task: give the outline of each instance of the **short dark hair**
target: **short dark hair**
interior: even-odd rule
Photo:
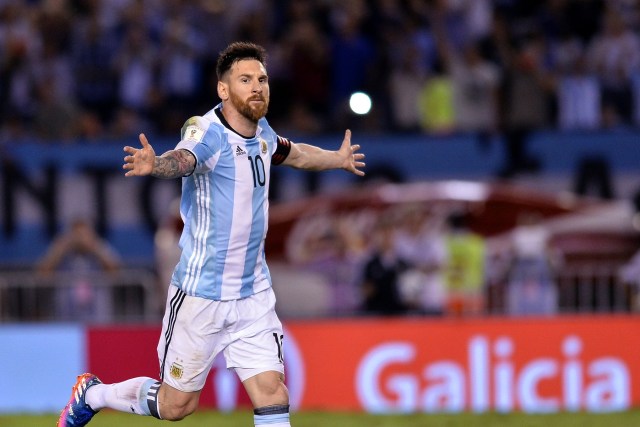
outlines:
[[[248,42],[235,42],[232,43],[220,53],[217,60],[216,69],[217,78],[220,80],[225,73],[229,71],[234,63],[240,60],[247,59],[254,59],[260,62],[266,67],[266,51],[262,46]]]

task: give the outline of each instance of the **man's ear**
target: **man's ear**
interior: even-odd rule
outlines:
[[[218,81],[217,86],[217,91],[218,95],[221,100],[225,101],[229,98],[228,85],[222,81]]]

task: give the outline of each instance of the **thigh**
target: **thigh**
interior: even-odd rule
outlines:
[[[228,335],[223,332],[225,320],[228,316],[229,307],[228,303],[189,296],[175,286],[171,286],[169,290],[161,337],[158,344],[158,354],[160,365],[160,377],[164,383],[179,391],[187,393],[198,391],[202,389],[215,357],[229,342]]]
[[[238,301],[237,309],[238,321],[235,328],[229,332],[233,339],[224,351],[227,367],[235,370],[241,381],[245,381],[249,378],[262,372],[273,371],[284,374],[283,351],[283,345],[284,335],[282,325],[275,311],[275,297],[272,290],[268,289],[244,300]]]

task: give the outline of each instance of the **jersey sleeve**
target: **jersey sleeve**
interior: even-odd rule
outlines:
[[[278,165],[282,164],[289,154],[291,149],[291,142],[289,139],[276,135],[276,148],[272,156],[272,160],[271,161],[272,165]]]
[[[196,163],[195,172],[205,172],[211,170],[215,165],[219,156],[221,139],[220,130],[206,119],[200,116],[195,116],[190,118],[186,121],[181,129],[181,141],[177,144],[176,149],[184,149],[190,151],[196,159]]]

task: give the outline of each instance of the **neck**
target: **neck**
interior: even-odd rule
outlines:
[[[258,123],[246,118],[235,109],[231,107],[229,103],[223,103],[221,111],[222,114],[229,125],[234,131],[242,136],[250,138],[256,135]]]

